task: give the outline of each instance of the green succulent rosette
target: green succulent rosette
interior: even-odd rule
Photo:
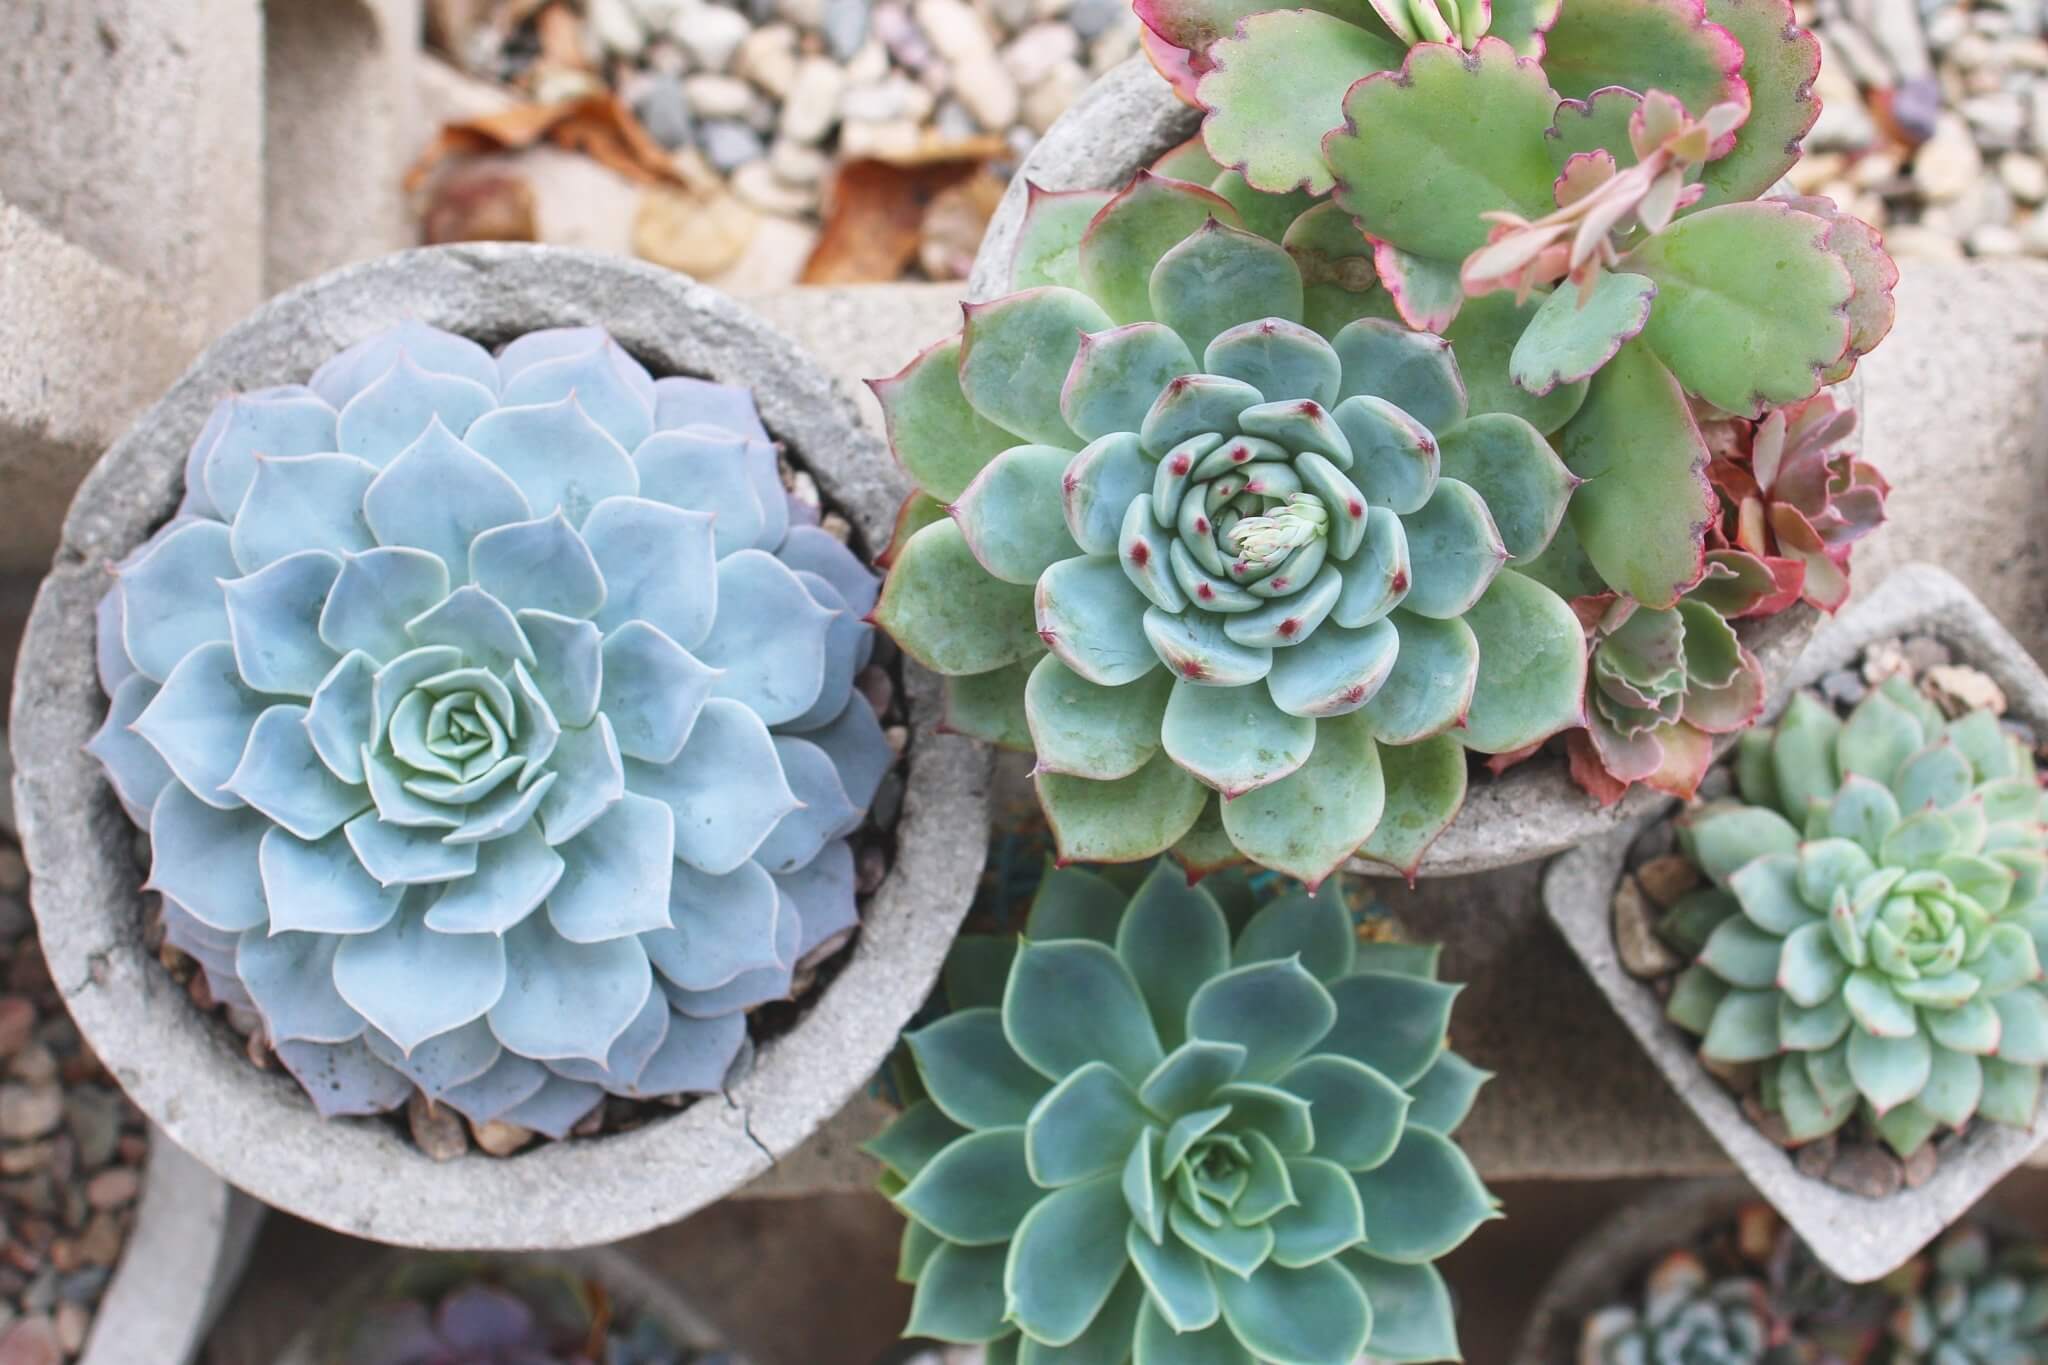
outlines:
[[[1970,1225],[1948,1231],[1930,1254],[1898,1274],[1899,1303],[1891,1318],[1889,1335],[1876,1357],[1884,1365],[2037,1365],[2048,1360],[2048,1277],[2038,1248],[2020,1247],[1996,1255],[1984,1229]]]
[[[1668,1017],[1702,1038],[1701,1056],[1718,1063],[1761,1063],[1761,1101],[1799,1142],[1833,1132],[1860,1109],[1899,1154],[1910,1155],[1941,1127],[1960,1128],[1976,1116],[2024,1127],[2034,1121],[2048,1049],[2048,996],[2041,988],[2042,943],[2048,940],[2043,795],[2030,750],[1985,710],[1953,720],[1896,676],[1870,693],[1845,719],[1809,693],[1797,694],[1777,726],[1743,735],[1735,768],[1742,800],[1708,803],[1681,823],[1682,846],[1713,883],[1674,904],[1662,928],[1673,943],[1698,950],[1698,961],[1677,978]]]
[[[908,1334],[988,1346],[990,1365],[1021,1361],[1329,1365],[1457,1359],[1450,1295],[1432,1263],[1464,1240],[1497,1206],[1451,1137],[1487,1075],[1447,1049],[1446,1028],[1458,987],[1434,980],[1435,949],[1358,942],[1340,898],[1291,894],[1258,906],[1243,878],[1219,877],[1196,888],[1162,864],[1128,897],[1107,879],[1072,869],[1047,875],[1020,940],[963,938],[944,977],[952,1013],[906,1037],[924,1094],[869,1148],[885,1165],[884,1188],[907,1217],[899,1275],[917,1287]]]
[[[1592,1314],[1582,1325],[1578,1365],[1790,1365],[1798,1358],[1774,1344],[1777,1336],[1766,1287],[1758,1280],[1741,1276],[1714,1280],[1698,1256],[1687,1250],[1671,1252],[1651,1270],[1640,1303],[1618,1303]]]
[[[1551,543],[1577,482],[1532,423],[1513,412],[1475,410],[1449,342],[1390,321],[1363,245],[1332,206],[1251,196],[1224,174],[1207,186],[1174,176],[1217,172],[1197,150],[1113,195],[1038,196],[1023,230],[1014,277],[1022,292],[967,307],[964,328],[876,386],[896,454],[921,491],[907,505],[876,619],[913,657],[948,678],[952,728],[1037,754],[1037,789],[1066,859],[1133,862],[1174,848],[1193,867],[1248,859],[1314,883],[1356,852],[1409,872],[1463,803],[1467,754],[1520,750],[1579,720],[1586,663],[1582,629],[1564,599],[1517,569]]]

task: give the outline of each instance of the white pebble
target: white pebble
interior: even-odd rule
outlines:
[[[828,56],[806,57],[799,63],[794,84],[782,108],[779,130],[782,136],[803,143],[819,142],[838,120],[840,100],[845,78],[841,70]]]
[[[744,118],[755,98],[755,93],[746,82],[735,77],[716,74],[703,74],[686,78],[682,88],[694,114],[704,118]]]
[[[990,56],[994,50],[993,38],[986,20],[962,0],[917,0],[914,11],[916,20],[927,38],[940,55],[956,65],[977,58]]]
[[[727,69],[739,47],[753,31],[745,15],[736,10],[713,4],[701,3],[686,7],[669,26],[669,32],[689,54],[698,70],[720,72]]]
[[[991,54],[956,63],[952,84],[953,94],[986,131],[999,132],[1006,129],[1018,118],[1020,99],[1016,84],[1000,60]]]

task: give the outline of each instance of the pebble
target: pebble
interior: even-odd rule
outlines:
[[[494,1120],[480,1125],[471,1125],[471,1135],[477,1146],[489,1155],[503,1157],[511,1155],[530,1143],[535,1135],[533,1130],[501,1120]]]
[[[1076,58],[1080,51],[1080,40],[1069,25],[1047,23],[1036,25],[1026,30],[1002,49],[1001,56],[1005,66],[1019,86],[1028,89],[1046,78],[1055,68]]]
[[[120,1208],[132,1202],[138,1195],[140,1188],[140,1176],[134,1169],[116,1168],[100,1172],[86,1184],[86,1199],[92,1207],[99,1210],[111,1210]]]
[[[636,115],[651,136],[667,150],[674,151],[691,144],[695,129],[691,106],[681,82],[671,75],[657,74],[648,83],[634,107]]]
[[[0,1083],[0,1138],[17,1141],[40,1137],[54,1130],[63,1117],[63,1092],[54,1084],[31,1085]]]
[[[778,140],[769,147],[767,163],[777,179],[790,186],[814,186],[821,183],[830,164],[830,159],[816,148],[786,140]]]
[[[428,1158],[437,1161],[449,1161],[465,1155],[469,1148],[468,1132],[463,1118],[451,1108],[436,1105],[416,1089],[407,1104],[407,1122],[415,1144]]]
[[[914,13],[917,24],[938,54],[957,67],[970,60],[994,55],[994,43],[987,23],[975,10],[961,0],[915,0]]]
[[[808,186],[786,184],[777,176],[766,160],[756,160],[741,167],[731,176],[730,189],[740,200],[765,213],[788,217],[799,216],[816,208],[819,201],[819,192],[815,184]]]
[[[20,851],[11,845],[0,845],[0,894],[17,895],[26,889],[28,880],[26,864]]]
[[[1838,1142],[1837,1136],[1831,1133],[1797,1148],[1794,1155],[1794,1166],[1804,1175],[1811,1179],[1825,1179],[1836,1157]]]
[[[826,56],[804,58],[798,65],[794,87],[782,107],[779,128],[781,135],[801,143],[820,142],[837,121],[844,76],[839,67]]]
[[[1984,258],[2013,257],[2024,255],[2026,248],[2025,240],[2018,230],[2003,224],[1984,224],[1973,230],[1966,239],[1965,244],[1971,255]]]
[[[1083,40],[1093,40],[1129,17],[1129,7],[1125,0],[1076,0],[1067,14],[1068,22]]]
[[[1667,854],[1646,861],[1635,869],[1635,877],[1652,903],[1660,909],[1668,909],[1687,893],[1702,884],[1701,872],[1690,860],[1682,855]]]
[[[772,24],[750,33],[739,45],[732,60],[732,71],[774,98],[785,98],[794,86],[798,64],[799,36],[795,28],[787,24]]]
[[[27,1046],[36,1021],[36,1013],[33,1003],[24,997],[9,996],[0,998],[0,1057],[10,1057]]]
[[[1998,169],[2001,180],[2016,199],[2029,204],[2039,203],[2048,196],[2048,165],[2038,157],[2020,152],[2010,152],[1999,159]]]
[[[1089,81],[1088,73],[1077,63],[1069,61],[1056,66],[1046,77],[1027,90],[1022,101],[1022,115],[1025,126],[1042,136],[1073,103]]]
[[[92,1216],[78,1242],[79,1253],[86,1265],[111,1268],[118,1261],[123,1243],[122,1225],[114,1215],[102,1212]]]
[[[972,116],[981,129],[1000,133],[1014,123],[1020,113],[1020,94],[1016,83],[998,57],[992,53],[956,63],[952,81],[953,95]]]
[[[745,81],[733,76],[713,74],[691,76],[680,84],[691,112],[703,119],[738,119],[744,117],[756,98],[756,91]]]
[[[1624,876],[1615,894],[1612,907],[1613,929],[1619,959],[1630,975],[1647,980],[1668,975],[1683,965],[1682,960],[1657,936],[1651,903],[1635,876]]]
[[[700,128],[699,143],[707,159],[720,171],[728,172],[763,155],[765,144],[761,134],[744,122],[732,119],[706,120]]]
[[[636,56],[646,44],[648,34],[634,8],[624,0],[584,0],[585,20],[589,31],[606,51],[618,56],[629,58]]]
[[[1908,1189],[1916,1189],[1926,1184],[1933,1176],[1937,1167],[1939,1156],[1936,1142],[1930,1141],[1924,1143],[1909,1157],[1904,1161],[1902,1169],[1903,1183]]]
[[[1995,715],[2002,715],[2007,708],[2007,696],[1997,683],[1979,670],[1959,665],[1942,665],[1927,669],[1924,680],[1935,700],[1953,715],[1974,709],[1988,709]]]
[[[818,27],[824,37],[828,51],[835,60],[842,63],[850,61],[861,48],[868,35],[870,12],[870,0],[824,0]]]
[[[1959,198],[1978,182],[1984,164],[1967,122],[1959,114],[1945,113],[1937,120],[1933,137],[1921,146],[1914,158],[1912,174],[1914,184],[1925,197],[1936,202],[1951,201]]]
[[[64,1352],[53,1321],[47,1316],[33,1315],[24,1318],[7,1329],[4,1336],[0,1336],[0,1365],[62,1365]]]
[[[747,17],[734,9],[707,3],[685,8],[670,25],[669,30],[699,71],[723,72],[753,31]]]
[[[1843,1148],[1827,1172],[1826,1181],[1837,1188],[1871,1199],[1884,1199],[1897,1192],[1903,1183],[1904,1174],[1900,1161],[1872,1144]]]
[[[697,276],[717,275],[738,260],[754,233],[757,219],[753,211],[725,192],[698,193],[660,184],[646,189],[636,212],[632,235],[633,251],[643,259]]]
[[[76,1303],[65,1301],[58,1304],[55,1315],[55,1331],[59,1344],[66,1353],[75,1354],[82,1350],[90,1328],[91,1320],[85,1309]]]

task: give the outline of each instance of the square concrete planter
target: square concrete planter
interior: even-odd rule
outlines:
[[[983,301],[1009,292],[1011,264],[1033,187],[1049,191],[1115,188],[1200,131],[1203,111],[1183,102],[1143,55],[1130,58],[1094,82],[1033,148],[1018,168],[985,234],[970,277],[968,297]],[[1427,850],[1417,871],[1418,876],[1447,876],[1486,871],[1546,857],[1647,816],[1667,798],[1640,785],[1606,808],[1573,783],[1561,754],[1545,752],[1495,777],[1474,771],[1461,813]],[[1818,613],[1801,603],[1767,620],[1741,623],[1740,634],[1771,680],[1792,664],[1818,622]],[[1395,875],[1388,867],[1353,858],[1349,871],[1373,877]],[[1836,391],[1848,407],[1861,408],[1859,386],[1853,378]],[[1716,739],[1717,755],[1733,746],[1733,735]]]
[[[1734,1096],[1703,1068],[1696,1055],[1697,1041],[1664,1019],[1663,1004],[1649,987],[1623,970],[1611,933],[1611,904],[1629,846],[1646,821],[1569,853],[1547,870],[1543,890],[1546,908],[1607,999],[1678,1093],[1746,1175],[1834,1272],[1853,1282],[1873,1281],[1901,1265],[1961,1215],[2048,1136],[2048,1100],[2027,1129],[1978,1122],[1963,1145],[1946,1154],[1928,1183],[1878,1200],[1860,1197],[1799,1173],[1789,1156],[1746,1118]],[[2009,700],[2009,714],[2048,735],[2048,677],[1966,588],[1939,568],[1918,564],[1898,570],[1873,593],[1825,624],[1772,698],[1764,721],[1775,718],[1794,691],[1853,661],[1872,642],[1909,634],[1930,634],[1997,682]],[[1667,818],[1677,809],[1673,802],[1657,818]]]
[[[14,792],[37,920],[52,974],[90,1043],[146,1113],[201,1162],[267,1203],[357,1236],[420,1247],[511,1250],[595,1245],[675,1221],[756,1177],[826,1120],[874,1073],[935,978],[985,859],[987,756],[962,739],[937,733],[937,684],[913,667],[904,672],[912,732],[892,867],[868,902],[856,943],[790,1029],[762,1045],[751,1073],[725,1092],[629,1132],[554,1143],[502,1160],[476,1152],[437,1164],[382,1120],[321,1120],[293,1079],[249,1065],[225,1024],[198,1011],[145,945],[130,827],[97,763],[81,749],[107,708],[94,670],[94,609],[114,564],[170,516],[180,497],[186,451],[222,394],[300,380],[352,342],[412,317],[491,345],[540,327],[600,324],[658,374],[686,374],[753,388],[764,424],[874,548],[886,543],[902,489],[880,444],[860,427],[851,400],[788,342],[731,301],[682,275],[631,261],[554,248],[490,244],[409,252],[333,273],[279,296],[225,334],[96,466],[73,501],[57,560],[39,593],[20,657],[13,697]]]

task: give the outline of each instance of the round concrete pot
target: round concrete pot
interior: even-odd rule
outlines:
[[[78,1365],[129,1365],[146,1360],[181,1365],[192,1359],[241,1275],[263,1215],[263,1206],[239,1193],[176,1146],[158,1130],[152,1129],[136,1222],[96,1313]]]
[[[1576,1244],[1552,1275],[1531,1312],[1511,1365],[1576,1365],[1581,1323],[1599,1309],[1625,1299],[1656,1259],[1672,1249],[1687,1246],[1732,1219],[1743,1206],[1757,1201],[1757,1194],[1738,1179],[1689,1181],[1638,1200],[1612,1213]]]
[[[1656,815],[1559,858],[1546,872],[1542,891],[1547,910],[1612,1006],[1679,1094],[1761,1194],[1772,1203],[1830,1269],[1852,1283],[1872,1281],[1896,1269],[1959,1217],[2048,1137],[2048,1097],[2028,1129],[1979,1122],[1961,1146],[1944,1154],[1931,1180],[1876,1201],[1802,1175],[1783,1150],[1758,1130],[1726,1087],[1708,1073],[1697,1058],[1697,1040],[1668,1022],[1655,992],[1623,969],[1613,940],[1611,906],[1632,839],[1650,824],[1674,814],[1675,802]],[[1960,661],[1982,670],[2004,689],[2013,716],[2048,734],[2048,677],[1965,587],[1934,566],[1911,564],[1822,627],[1774,697],[1764,722],[1774,719],[1793,691],[1853,662],[1865,647],[1876,641],[1924,633],[1948,644]]]
[[[1203,113],[1181,101],[1142,55],[1127,60],[1093,83],[1025,157],[986,231],[970,277],[969,296],[980,301],[1008,292],[1011,259],[1027,205],[1029,184],[1049,191],[1119,187],[1142,168],[1198,133]],[[1549,856],[1648,815],[1667,798],[1646,788],[1636,787],[1614,805],[1603,808],[1573,783],[1561,755],[1543,754],[1493,779],[1475,773],[1459,817],[1427,850],[1417,875],[1442,876],[1480,872]],[[1765,621],[1743,623],[1738,632],[1773,681],[1793,661],[1815,628],[1819,613],[1801,604]],[[1350,870],[1367,875],[1394,875],[1386,867],[1354,859]],[[1848,405],[1860,407],[1854,379],[1845,386]],[[1717,755],[1733,745],[1733,736],[1716,740]]]
[[[494,245],[421,249],[335,272],[281,295],[225,334],[96,466],[74,499],[55,566],[39,592],[20,655],[11,725],[22,845],[33,873],[33,906],[52,973],[89,1040],[143,1110],[204,1164],[269,1204],[357,1236],[418,1247],[515,1250],[601,1244],[677,1220],[753,1179],[830,1117],[873,1073],[934,980],[985,859],[987,756],[962,739],[939,734],[936,680],[905,668],[913,732],[893,867],[867,905],[855,946],[791,1031],[762,1045],[751,1073],[731,1090],[629,1133],[553,1143],[506,1160],[475,1153],[436,1164],[382,1120],[321,1120],[289,1076],[250,1067],[225,1025],[197,1012],[144,946],[128,823],[84,745],[107,705],[94,678],[94,608],[112,564],[168,517],[179,498],[185,452],[215,401],[228,392],[299,380],[349,343],[411,317],[493,344],[536,328],[600,323],[658,374],[688,374],[753,387],[764,422],[874,547],[885,543],[902,490],[882,445],[859,426],[851,400],[788,342],[727,298],[679,274],[616,258],[552,248]]]
[[[645,1269],[621,1248],[598,1247],[578,1250],[517,1255],[495,1254],[475,1258],[483,1267],[532,1265],[559,1267],[601,1287],[611,1304],[613,1319],[652,1319],[677,1345],[698,1351],[716,1350],[721,1344],[714,1329],[678,1289]],[[381,1284],[419,1256],[392,1253],[381,1257],[336,1296],[321,1318],[300,1331],[277,1357],[274,1365],[330,1365],[330,1357],[321,1351],[343,1315],[353,1315],[375,1303]]]

